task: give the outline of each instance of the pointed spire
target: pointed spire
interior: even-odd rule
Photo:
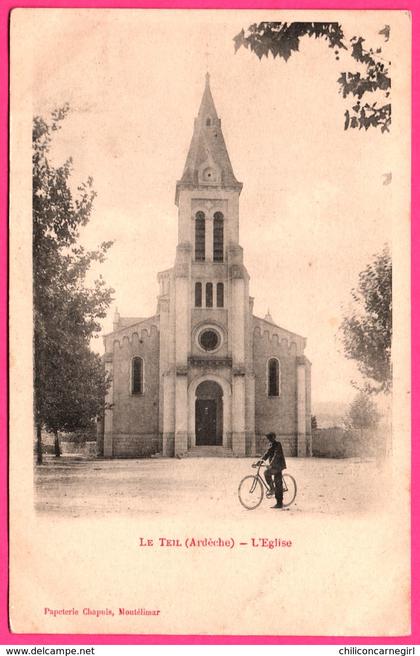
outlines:
[[[114,331],[118,329],[119,328],[120,320],[120,315],[118,311],[118,307],[116,307],[115,310],[113,320],[113,329]]]
[[[207,72],[205,76],[205,86],[199,110],[198,116],[196,122],[201,124],[205,123],[206,127],[213,126],[220,126],[220,120],[218,117],[217,112],[212,95],[210,87],[210,74]],[[211,123],[208,122],[210,119]]]
[[[274,323],[271,315],[270,310],[271,309],[267,308],[267,312],[264,318],[267,321],[271,323]]]
[[[221,128],[221,121],[217,113],[210,87],[210,75],[207,71],[205,75],[205,86],[197,117],[194,122],[194,130],[182,177],[177,186],[176,203],[179,191],[183,186],[199,186],[208,184],[241,191],[242,184],[238,182],[234,174]]]

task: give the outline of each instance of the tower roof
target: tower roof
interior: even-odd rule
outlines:
[[[186,187],[190,188],[203,185],[221,186],[227,188],[241,189],[242,185],[235,177],[227,150],[221,127],[221,121],[217,113],[210,87],[210,77],[207,72],[204,90],[198,114],[194,122],[194,130],[183,173],[181,178],[177,183],[177,197],[180,188]],[[204,171],[209,171],[208,178],[204,177]]]

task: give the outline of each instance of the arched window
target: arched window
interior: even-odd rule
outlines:
[[[195,307],[202,307],[202,283],[200,282],[196,282],[195,285]]]
[[[216,294],[217,298],[217,307],[220,308],[224,307],[224,287],[223,283],[217,283],[217,290]]]
[[[213,227],[213,261],[218,262],[223,262],[224,246],[224,217],[221,212],[217,212],[214,214]]]
[[[211,118],[207,118],[206,121],[206,126],[211,126]]]
[[[213,307],[213,284],[211,283],[206,283],[206,307],[210,308]]]
[[[144,390],[144,365],[142,357],[135,357],[132,359],[131,378],[131,394],[143,394]]]
[[[205,261],[205,217],[204,212],[200,211],[196,213],[195,224],[195,261]]]
[[[271,358],[268,362],[268,396],[273,397],[278,397],[280,388],[280,372],[279,361],[275,358]]]

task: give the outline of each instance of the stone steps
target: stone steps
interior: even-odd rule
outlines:
[[[197,446],[190,449],[181,456],[183,457],[234,457],[232,450],[219,445],[206,445],[202,446]]]

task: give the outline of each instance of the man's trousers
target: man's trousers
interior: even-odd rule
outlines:
[[[277,470],[273,471],[270,467],[267,467],[264,473],[265,478],[271,490],[274,492],[277,503],[282,505],[283,501],[283,489],[282,472]]]

